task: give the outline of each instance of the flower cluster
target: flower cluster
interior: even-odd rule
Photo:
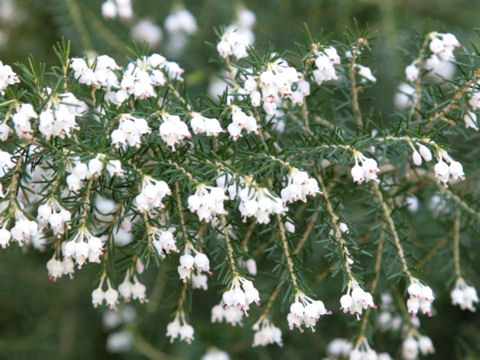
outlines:
[[[118,17],[124,20],[130,20],[133,16],[133,11],[131,3],[131,0],[107,0],[101,5],[102,16],[106,19],[112,19]]]
[[[71,258],[65,258],[62,260],[58,260],[55,255],[46,263],[46,266],[49,279],[55,282],[59,278],[60,278],[64,275],[69,275],[73,279],[73,274],[75,270],[74,263]]]
[[[140,147],[141,143],[141,136],[152,132],[146,120],[142,118],[135,117],[130,114],[125,113],[119,116],[119,125],[117,129],[113,130],[111,134],[111,138],[112,144],[114,144],[116,148],[120,148],[120,146],[129,146]]]
[[[73,58],[70,66],[74,72],[75,78],[82,84],[106,90],[105,99],[108,103],[112,103],[119,106],[131,96],[137,99],[143,99],[151,97],[156,98],[155,86],[163,86],[166,82],[165,73],[172,80],[176,79],[180,80],[184,70],[180,68],[177,63],[168,61],[162,56],[158,54],[153,54],[148,57],[142,57],[128,64],[125,70],[122,73],[122,68],[116,64],[115,60],[106,55],[102,55],[96,58],[96,62],[89,66],[85,60],[80,58]]]
[[[374,83],[376,82],[376,78],[375,77],[372,73],[371,69],[369,67],[358,64],[355,64],[355,69],[358,73],[360,75],[361,79],[362,82],[366,82],[369,81]]]
[[[373,297],[370,293],[363,290],[357,281],[352,280],[348,282],[347,293],[340,298],[341,310],[345,313],[349,312],[353,315],[357,315],[356,316],[359,321],[361,313],[370,307],[376,309],[376,307],[373,301]]]
[[[420,311],[424,314],[428,314],[428,316],[432,316],[432,304],[434,300],[434,295],[432,289],[428,286],[421,284],[418,279],[412,278],[411,282],[408,288],[409,299],[407,300],[407,304],[408,312],[415,316]]]
[[[180,144],[184,141],[185,138],[191,138],[191,134],[188,129],[188,126],[182,121],[178,115],[172,115],[167,113],[163,113],[161,117],[162,117],[163,122],[160,126],[159,130],[159,134],[163,141],[175,151],[175,145]]]
[[[316,179],[309,177],[308,173],[304,171],[292,167],[288,175],[287,180],[287,186],[281,190],[281,198],[284,203],[290,203],[295,202],[299,200],[306,202],[306,198],[308,195],[315,196],[320,192]]]
[[[156,228],[150,228],[150,236],[153,238],[152,243],[157,251],[158,255],[159,255],[163,258],[169,253],[175,252],[179,252],[178,248],[177,248],[175,239],[173,234],[176,228],[170,228],[165,230]]]
[[[258,223],[267,224],[270,222],[270,214],[284,214],[287,210],[280,198],[265,188],[247,185],[247,186],[241,189],[238,195],[240,200],[239,210],[245,222],[247,217],[255,217]]]
[[[282,333],[280,329],[272,324],[267,317],[263,316],[251,327],[255,332],[254,336],[253,347],[260,346],[265,346],[271,344],[277,344],[281,347],[283,345],[282,338]]]
[[[283,59],[278,59],[268,64],[266,70],[260,73],[259,76],[247,76],[245,80],[243,89],[249,96],[252,106],[257,107],[263,102],[263,109],[268,116],[273,116],[280,105],[282,99],[289,99],[295,104],[303,104],[305,96],[310,95],[310,87],[309,82],[303,79],[303,75],[296,70],[296,68],[289,66],[287,62]]]
[[[86,261],[100,263],[100,257],[103,253],[104,241],[105,240],[91,234],[89,230],[85,227],[81,227],[76,234],[70,241],[62,242],[62,247],[61,247],[64,258],[72,258],[80,269]]]
[[[158,47],[163,37],[163,33],[161,28],[153,22],[147,19],[140,19],[131,29],[130,33],[132,38],[136,41],[141,44],[147,42],[152,49]]]
[[[194,134],[204,134],[208,136],[215,136],[215,137],[219,135],[219,133],[224,132],[218,120],[213,118],[208,118],[203,116],[199,113],[191,113],[191,120],[190,125],[192,129]]]
[[[295,297],[295,301],[291,304],[289,313],[287,316],[288,325],[291,331],[296,326],[302,333],[303,331],[302,326],[309,328],[314,332],[315,330],[315,326],[321,315],[331,314],[331,312],[327,311],[324,304],[321,300],[314,300],[302,293],[298,293]]]
[[[17,75],[12,69],[9,65],[4,64],[0,60],[0,93],[2,96],[5,92],[5,89],[10,85],[17,83],[21,82],[20,81]]]
[[[233,55],[237,59],[248,57],[247,49],[250,44],[249,39],[244,35],[234,30],[225,32],[221,38],[220,42],[217,45],[217,50],[220,55],[224,58],[226,58]]]
[[[78,129],[78,126],[76,121],[77,117],[83,115],[87,108],[87,106],[83,101],[79,101],[72,93],[68,92],[55,97],[51,97],[46,106],[39,115],[39,130],[48,141],[52,135],[62,138],[72,136],[72,131]]]
[[[188,207],[190,211],[197,214],[200,221],[204,220],[207,223],[216,218],[217,215],[227,214],[224,208],[224,201],[229,199],[221,187],[214,187],[203,184],[199,184],[196,188],[196,190],[194,194],[188,197]]]
[[[38,224],[34,221],[28,219],[21,211],[17,210],[15,213],[15,224],[10,230],[10,232],[3,227],[0,236],[0,245],[4,248],[6,248],[12,240],[18,243],[19,246],[22,246],[26,243],[35,243],[33,244],[40,242],[42,246],[44,242],[39,239],[40,235],[38,228]]]
[[[338,357],[343,358],[348,358],[349,355],[352,350],[353,346],[351,342],[350,343],[347,339],[341,338],[335,338],[327,344],[327,353],[330,355],[328,359],[331,359],[333,356],[333,359],[337,359]]]
[[[235,142],[238,138],[242,136],[242,130],[245,129],[247,133],[252,133],[250,132],[258,133],[258,125],[256,120],[253,116],[249,116],[242,111],[238,106],[232,105],[232,122],[228,125],[227,130],[230,135]]]
[[[193,35],[197,32],[198,28],[196,20],[192,14],[188,10],[184,8],[180,8],[174,12],[169,14],[165,19],[164,25],[166,30],[171,34],[180,33],[184,33],[189,35]]]
[[[355,151],[354,155],[355,163],[351,170],[351,175],[355,183],[362,184],[365,180],[366,182],[373,181],[379,182],[377,175],[380,170],[378,169],[377,163],[374,159],[365,157],[361,152]]]
[[[125,302],[129,302],[131,299],[138,300],[142,303],[148,301],[146,297],[146,286],[139,282],[137,276],[133,274],[133,282],[131,281],[132,275],[129,268],[126,273],[124,280],[118,287],[118,291],[120,296],[124,298]]]
[[[402,344],[402,356],[404,360],[417,360],[419,353],[422,355],[426,355],[436,353],[431,339],[427,336],[422,335],[415,331],[409,334],[405,339]]]
[[[94,63],[89,65],[83,58],[73,58],[71,61],[70,66],[74,73],[74,76],[80,84],[84,84],[88,86],[92,86],[96,88],[103,88],[108,90],[112,88],[119,88],[119,81],[115,71],[122,69],[117,64],[114,59],[106,55],[101,55],[96,58]]]
[[[0,150],[0,176],[4,176],[11,169],[15,166],[15,164],[12,160],[12,155],[7,152]],[[2,197],[4,196],[3,191],[0,191]]]
[[[249,305],[255,302],[257,306],[260,306],[260,299],[258,290],[254,287],[253,282],[243,277],[237,276],[232,279],[231,285],[228,291],[224,292],[222,298],[222,303],[225,309],[232,307],[236,308],[240,310],[246,315],[248,316]]]
[[[367,339],[362,336],[357,343],[354,348],[350,351],[349,356],[349,360],[392,360],[391,356],[387,353],[378,353],[372,349],[368,343]]]
[[[71,219],[71,212],[67,210],[60,205],[57,200],[52,198],[50,199],[44,204],[39,205],[37,209],[37,219],[39,230],[41,231],[49,225],[50,225],[54,235],[64,234],[66,225]]]
[[[480,108],[480,91],[472,91],[470,94],[470,98],[468,102],[469,107],[470,106],[471,110],[467,110],[464,116],[464,120],[466,128],[472,128],[476,131],[478,131],[478,125],[477,116],[475,112],[479,110]]]
[[[412,157],[413,161],[416,166],[420,166],[424,159],[427,163],[428,162],[432,160],[432,154],[429,148],[423,144],[417,143],[418,148],[418,152],[414,147]]]
[[[93,290],[91,295],[92,299],[92,304],[94,308],[100,306],[105,302],[107,306],[111,309],[115,310],[118,303],[119,294],[117,290],[112,287],[109,279],[106,280],[107,286],[107,290],[105,291],[103,290],[103,286],[105,282],[105,276],[102,276],[99,286],[94,290]]]
[[[184,341],[190,344],[194,337],[194,328],[187,323],[184,312],[179,310],[176,314],[175,319],[167,325],[167,329],[166,336],[170,338],[170,342],[173,343],[175,339],[180,338],[180,340]]]
[[[458,179],[465,180],[465,176],[462,164],[459,162],[454,160],[450,157],[446,151],[440,151],[438,154],[438,162],[436,163],[434,168],[435,172],[435,177],[446,186],[451,177],[456,180]]]
[[[243,317],[244,313],[240,308],[236,307],[224,307],[223,302],[216,305],[212,308],[211,313],[211,322],[213,323],[225,321],[233,326],[240,325],[242,324]]]
[[[459,48],[461,45],[455,35],[448,33],[439,33],[435,32],[430,34],[431,40],[429,44],[429,48],[432,53],[436,56],[442,60],[447,61],[455,61],[454,50],[455,48]]]
[[[475,310],[475,306],[474,304],[479,302],[479,300],[476,289],[474,287],[467,285],[463,279],[459,278],[456,283],[454,288],[451,292],[451,300],[453,305],[457,305],[463,310],[468,310],[474,312]]]
[[[120,84],[120,88],[116,92],[112,91],[106,94],[107,99],[118,106],[128,99],[132,95],[138,99],[143,99],[151,97],[155,98],[157,95],[155,91],[155,87],[164,85],[166,82],[164,72],[172,79],[181,79],[181,75],[184,71],[174,62],[169,62],[162,56],[158,54],[153,54],[148,57],[144,57],[128,64],[126,69],[123,74]]]
[[[203,253],[199,252],[192,247],[194,246],[187,245],[182,256],[180,256],[179,263],[177,270],[181,280],[185,283],[192,277],[192,283],[195,276],[195,288],[204,288],[206,291],[207,285],[207,280],[206,276],[201,273],[207,273],[211,275],[210,267],[210,263],[208,257]]]
[[[151,212],[154,208],[158,209],[162,209],[163,207],[162,201],[165,196],[171,195],[171,191],[167,183],[161,180],[156,180],[149,176],[144,176],[142,180],[142,188],[140,194],[136,196],[134,201],[136,206],[139,211],[144,212]]]
[[[315,45],[313,49],[315,54],[315,65],[316,69],[312,71],[316,83],[320,85],[324,82],[338,79],[336,72],[335,65],[342,63],[339,55],[334,47],[328,47],[320,50],[318,45]]]
[[[30,139],[33,135],[33,131],[32,126],[30,120],[38,118],[38,115],[31,104],[23,104],[18,107],[13,115],[12,120],[14,125],[15,131],[18,137],[24,139]],[[7,135],[9,132],[7,128]]]

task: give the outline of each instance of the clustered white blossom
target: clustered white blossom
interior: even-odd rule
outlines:
[[[467,285],[465,281],[460,277],[456,282],[454,289],[451,292],[451,300],[453,305],[457,305],[463,310],[467,310],[475,312],[475,306],[474,304],[479,302],[479,300],[476,289],[472,286]]]
[[[322,315],[331,314],[331,312],[327,311],[324,304],[321,300],[314,300],[302,293],[296,293],[295,300],[291,305],[289,314],[287,316],[288,325],[291,331],[295,326],[302,332],[304,331],[302,327],[303,326],[310,328],[314,333],[316,324]]]
[[[214,306],[211,311],[211,322],[213,323],[225,321],[233,326],[242,325],[243,316],[244,314],[242,310],[238,307],[224,307],[223,302]]]
[[[235,142],[238,138],[242,136],[242,130],[245,129],[247,133],[252,133],[250,132],[258,133],[258,125],[256,120],[253,116],[245,114],[238,106],[232,105],[232,122],[228,125],[227,130],[230,135]]]
[[[4,94],[7,87],[16,83],[19,83],[20,81],[17,75],[12,69],[9,65],[4,64],[0,60],[0,94]]]
[[[132,7],[131,0],[107,0],[101,5],[102,16],[106,19],[112,19],[118,17],[123,20],[130,20],[133,16],[133,11]]]
[[[144,135],[151,133],[151,129],[145,119],[141,118],[134,117],[133,115],[125,113],[119,116],[119,125],[117,129],[113,130],[111,134],[111,138],[112,144],[114,144],[116,148],[120,148],[120,146],[129,146],[140,147],[142,142],[141,137]]]
[[[250,44],[248,37],[240,33],[233,29],[233,30],[225,32],[222,36],[220,41],[217,45],[217,51],[223,58],[227,58],[233,55],[237,60],[243,58],[248,57],[247,49]]]
[[[25,244],[36,243],[40,243],[40,247],[44,242],[39,239],[40,233],[38,228],[38,224],[34,221],[30,220],[24,215],[22,211],[16,209],[14,216],[15,220],[15,224],[9,231],[6,229],[7,221],[0,230],[0,244],[2,248],[6,248],[12,241],[16,242],[19,246],[23,246]]]
[[[239,276],[235,276],[232,280],[229,290],[225,291],[222,296],[222,304],[225,309],[234,308],[240,309],[242,313],[248,316],[249,305],[253,303],[260,307],[260,299],[258,290],[254,287],[253,282],[243,277]]]
[[[366,182],[373,181],[379,182],[377,175],[379,171],[376,160],[372,158],[368,158],[364,156],[361,152],[355,151],[354,156],[355,164],[351,170],[351,175],[355,183],[362,184],[365,180]]]
[[[240,200],[239,210],[245,222],[247,217],[255,217],[258,223],[268,224],[270,221],[270,215],[275,214],[284,214],[288,210],[279,197],[266,188],[260,187],[253,182],[251,177],[241,178],[238,183],[233,182],[233,177],[229,174],[217,178],[217,186],[227,191],[228,190],[230,200],[238,197]]]
[[[480,91],[472,89],[468,103],[471,109],[466,111],[466,112],[464,116],[464,120],[466,128],[471,128],[477,131],[479,130],[478,125],[478,120],[477,116],[475,112],[479,110],[480,108]],[[478,80],[476,85],[477,87],[479,83]]]
[[[159,134],[163,141],[175,151],[175,146],[179,144],[183,143],[185,138],[191,138],[192,136],[188,129],[188,126],[182,121],[178,115],[172,115],[167,113],[163,113],[161,117],[163,121],[159,129]]]
[[[150,48],[157,48],[162,40],[163,34],[161,29],[158,25],[147,19],[141,19],[132,27],[130,32],[133,39],[142,45],[145,41],[149,44]]]
[[[355,64],[355,69],[358,73],[362,79],[360,80],[363,82],[367,82],[369,81],[374,83],[376,82],[376,78],[375,77],[372,73],[371,69],[369,67],[358,64]]]
[[[246,270],[249,275],[253,276],[257,275],[257,265],[255,259],[251,258],[247,258],[249,259],[243,259],[239,261],[240,266]]]
[[[139,282],[137,276],[133,274],[133,282],[131,281],[132,277],[132,273],[131,273],[130,269],[127,269],[124,280],[118,287],[118,291],[120,296],[124,298],[125,302],[129,302],[131,299],[138,300],[142,303],[148,301],[146,297],[146,286]]]
[[[12,160],[12,156],[10,153],[0,150],[0,176],[4,176],[11,169],[15,166],[15,164]],[[0,191],[2,193],[2,197],[4,196],[3,191]]]
[[[462,164],[459,162],[454,160],[450,157],[446,151],[440,151],[438,154],[438,162],[436,163],[434,168],[435,172],[435,177],[446,186],[450,178],[464,180],[465,176]]]
[[[405,339],[402,344],[402,358],[405,360],[414,360],[418,359],[419,354],[426,355],[436,353],[431,339],[427,336],[422,335],[417,332],[418,331],[414,331],[409,333]]]
[[[200,359],[202,360],[230,360],[229,354],[216,348],[211,348],[209,349],[208,349],[206,354]]]
[[[115,60],[105,55],[97,56],[96,61],[89,65],[83,58],[73,58],[70,65],[74,73],[75,78],[82,84],[106,90],[105,100],[118,106],[124,102],[131,96],[137,99],[143,99],[151,97],[157,97],[155,87],[162,86],[167,82],[166,76],[171,80],[182,80],[181,76],[184,71],[177,63],[168,61],[162,56],[158,54],[153,54],[148,57],[142,57],[128,64],[125,70],[116,64]]]
[[[116,311],[116,307],[119,302],[119,294],[117,290],[112,287],[109,279],[106,279],[105,276],[102,276],[99,286],[94,290],[93,290],[91,295],[92,299],[92,305],[96,308],[102,305],[104,301],[107,306]],[[105,278],[107,285],[107,290],[105,291],[103,290],[103,286],[105,282]]]
[[[423,160],[427,162],[431,161],[433,157],[431,152],[429,148],[423,144],[417,143],[418,148],[418,152],[415,148],[413,151],[412,157],[413,161],[416,166],[420,166],[421,165]]]
[[[265,346],[271,344],[283,345],[282,338],[282,333],[280,329],[272,324],[269,319],[265,316],[261,316],[258,320],[251,328],[255,331],[254,336],[253,347],[260,346]]]
[[[212,274],[210,270],[210,263],[207,255],[196,250],[189,243],[185,249],[183,254],[179,257],[179,265],[177,269],[180,279],[185,283],[190,279],[192,279],[192,283],[194,283],[194,288],[202,288],[205,290],[208,288],[207,283],[207,277],[204,273]]]
[[[195,112],[191,114],[191,120],[190,125],[192,129],[194,134],[204,134],[208,136],[215,136],[215,137],[219,135],[219,133],[224,132],[218,120],[213,118],[209,118]]]
[[[366,338],[361,337],[355,346],[350,352],[348,358],[350,360],[392,360],[391,356],[387,353],[378,353],[370,347]]]
[[[248,217],[255,217],[257,222],[261,224],[268,224],[270,221],[270,215],[275,214],[284,214],[287,210],[282,201],[279,197],[271,192],[266,188],[246,185],[247,186],[240,190],[239,194],[240,202],[239,209],[244,220]]]
[[[376,309],[373,299],[372,295],[370,293],[363,290],[358,282],[354,280],[349,281],[346,294],[340,298],[341,310],[345,313],[349,312],[353,315],[356,315],[357,319],[359,320],[363,310],[367,310],[369,307]]]
[[[118,66],[114,59],[106,55],[101,55],[96,58],[94,62],[89,65],[83,58],[72,58],[70,66],[74,73],[74,77],[78,80],[80,84],[83,84],[97,88],[102,88],[106,89],[117,88],[119,87],[119,81],[115,71],[121,70],[120,66]]]
[[[181,32],[189,35],[193,35],[197,32],[198,28],[197,23],[194,17],[187,9],[183,8],[179,8],[174,12],[169,14],[165,19],[165,27],[170,34],[177,33]]]
[[[64,234],[67,224],[71,219],[71,212],[62,207],[55,198],[51,198],[45,203],[38,206],[37,211],[37,219],[39,230],[40,232],[49,225],[52,230],[54,235]]]
[[[84,114],[87,109],[87,105],[83,101],[79,101],[72,93],[68,92],[50,98],[45,108],[39,113],[39,130],[48,141],[52,135],[62,138],[73,136],[72,131],[78,129],[77,118]],[[48,89],[48,93],[52,90]]]
[[[266,69],[257,76],[247,76],[244,82],[243,91],[248,94],[252,106],[257,107],[263,103],[263,109],[268,116],[274,116],[283,99],[290,99],[293,104],[300,105],[304,103],[304,98],[310,94],[310,85],[294,67],[289,66],[285,60],[280,58],[275,60],[274,62],[268,63]]]
[[[46,266],[49,279],[55,282],[59,278],[60,278],[64,275],[69,275],[73,279],[73,274],[75,270],[75,266],[73,260],[70,258],[65,258],[62,260],[58,260],[55,255],[46,263]]]
[[[407,300],[407,304],[408,312],[412,314],[412,316],[416,316],[419,311],[432,317],[432,304],[435,298],[432,289],[428,286],[421,284],[419,280],[413,277],[407,290],[409,295],[409,299]]]
[[[164,205],[162,203],[163,197],[171,195],[171,191],[167,183],[161,180],[157,180],[149,176],[144,176],[142,180],[142,188],[140,194],[136,196],[134,202],[138,210],[142,212],[149,212],[155,209],[162,209]]]
[[[181,6],[177,6],[165,19],[164,26],[168,33],[168,43],[166,47],[169,54],[176,57],[180,55],[183,51],[188,42],[188,37],[197,33],[198,29],[197,22],[194,16],[186,9]]]
[[[86,261],[91,262],[100,263],[100,257],[103,253],[105,239],[95,236],[85,227],[81,227],[70,241],[62,242],[61,248],[64,258],[70,258],[75,261],[75,262],[80,270]]]
[[[393,299],[390,293],[383,293],[381,296],[380,310],[378,314],[377,320],[378,326],[381,331],[398,331],[402,327],[403,321],[402,316],[399,314],[394,312],[395,309],[393,303]],[[414,320],[419,320],[416,316],[415,318],[410,319],[410,322],[414,322]]]
[[[281,190],[281,198],[284,203],[290,203],[295,202],[299,200],[306,202],[308,196],[315,196],[320,193],[321,193],[318,186],[318,182],[313,178],[311,178],[307,172],[292,167],[289,172],[287,179],[287,186]]]
[[[187,323],[184,312],[179,310],[176,314],[175,319],[167,325],[167,330],[166,335],[170,338],[170,342],[174,342],[175,339],[179,338],[184,341],[190,344],[194,337],[194,328]]]
[[[336,49],[331,46],[323,49],[319,49],[319,47],[315,45],[314,49],[315,57],[315,65],[316,69],[312,71],[316,83],[320,85],[324,82],[338,79],[336,72],[335,65],[341,64],[341,60]]]
[[[353,346],[351,342],[346,339],[342,338],[335,338],[329,342],[327,346],[327,352],[329,356],[327,359],[330,360],[331,358],[336,359],[339,357],[342,358],[348,358],[349,355],[352,350]]]
[[[196,213],[200,221],[210,222],[215,219],[217,215],[228,214],[224,208],[224,201],[228,199],[223,188],[210,186],[203,184],[196,185],[195,193],[188,197],[188,207],[191,212]]]
[[[458,40],[453,34],[449,33],[439,33],[435,32],[430,34],[431,40],[429,44],[429,48],[434,55],[434,56],[438,56],[441,60],[448,61],[455,61],[454,49],[461,47],[461,45]]]
[[[153,238],[152,243],[157,251],[158,255],[164,258],[168,254],[174,252],[179,252],[178,248],[177,248],[175,239],[173,233],[175,232],[175,228],[161,229],[154,227],[150,229],[150,233],[149,235]]]
[[[33,135],[33,131],[32,126],[30,120],[38,118],[38,115],[31,104],[21,104],[16,110],[12,117],[12,120],[14,124],[15,131],[18,137],[24,139],[30,139]],[[8,134],[8,128],[7,131]]]

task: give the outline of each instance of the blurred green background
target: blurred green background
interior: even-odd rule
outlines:
[[[347,320],[323,319],[316,334],[289,334],[283,317],[276,319],[276,325],[283,328],[285,347],[251,350],[251,329],[231,329],[224,326],[208,325],[209,313],[219,296],[216,292],[195,292],[193,321],[197,339],[191,347],[181,344],[170,345],[164,335],[169,313],[175,305],[175,299],[168,297],[175,289],[169,287],[179,282],[165,282],[165,278],[175,278],[177,274],[154,268],[148,269],[144,278],[151,300],[148,305],[134,305],[138,313],[138,319],[131,329],[142,338],[137,339],[137,349],[123,354],[109,353],[105,345],[110,332],[102,324],[102,310],[92,309],[89,298],[98,267],[92,265],[77,273],[74,282],[64,278],[55,284],[47,280],[45,264],[50,255],[13,248],[0,251],[0,359],[132,359],[200,358],[210,344],[229,351],[232,358],[268,359],[273,358],[297,359],[307,357],[321,358],[327,342],[335,336],[349,336],[340,330],[347,329]],[[403,78],[404,65],[412,58],[405,58],[402,47],[410,48],[416,39],[416,34],[427,22],[432,29],[454,33],[465,46],[479,41],[475,31],[480,13],[480,0],[318,0],[244,1],[245,6],[256,13],[257,23],[254,29],[257,49],[263,49],[271,42],[277,50],[294,49],[294,42],[302,42],[302,31],[306,22],[314,36],[331,34],[333,39],[342,40],[344,30],[356,19],[361,26],[368,25],[370,30],[377,38],[370,66],[374,69],[378,82],[374,90],[378,108],[385,114],[392,113],[394,89]],[[109,54],[122,64],[126,63],[126,47],[132,45],[129,34],[134,21],[104,20],[101,15],[102,0],[0,0],[0,58],[4,63],[25,62],[30,53],[37,60],[51,65],[57,62],[51,46],[62,37],[71,41],[74,55],[81,56],[88,47],[100,54]],[[226,0],[184,1],[185,6],[197,19],[199,30],[190,40],[179,62],[186,70],[194,95],[207,90],[209,80],[220,70],[210,59],[216,57],[215,51],[204,43],[216,41],[213,28],[231,23],[235,13],[235,2]],[[427,332],[435,341],[438,353],[431,358],[446,359],[476,359],[480,337],[480,325],[474,315],[449,307],[447,284],[434,284],[445,292],[436,307],[442,316],[426,321]],[[146,18],[161,26],[173,5],[171,1],[132,0],[136,20]],[[427,271],[435,273],[440,265],[451,260],[448,252],[441,251]],[[12,14],[5,10],[6,2],[14,5]],[[458,350],[470,348],[471,356]],[[384,350],[381,343],[374,347]],[[340,321],[342,326],[330,326]],[[157,51],[165,50],[162,44]]]

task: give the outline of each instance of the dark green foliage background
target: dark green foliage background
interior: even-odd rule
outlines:
[[[463,44],[480,43],[475,30],[480,14],[480,2],[469,0],[318,0],[267,0],[244,2],[257,15],[256,48],[263,49],[271,43],[277,50],[293,49],[293,44],[302,40],[302,31],[306,22],[314,35],[331,34],[333,39],[343,40],[343,31],[356,19],[361,26],[368,24],[371,32],[377,37],[371,64],[379,81],[370,92],[386,121],[393,112],[392,98],[394,90],[403,77],[404,64],[411,60],[400,47],[410,49],[416,39],[416,30],[428,23],[431,29],[455,33]],[[74,282],[63,278],[56,285],[48,281],[45,265],[49,255],[12,248],[0,251],[0,359],[140,359],[145,357],[135,350],[123,356],[110,354],[104,349],[108,332],[102,329],[101,311],[92,309],[89,297],[97,270],[94,264],[77,273]],[[214,345],[229,352],[233,359],[294,359],[323,357],[328,341],[337,336],[347,337],[356,331],[348,325],[352,320],[337,312],[339,275],[312,289],[323,295],[328,307],[336,312],[332,317],[319,321],[317,333],[300,335],[286,330],[285,308],[274,322],[283,329],[285,346],[251,350],[252,333],[248,325],[241,329],[209,324],[210,309],[218,300],[220,295],[214,291],[195,292],[191,317],[197,340],[190,346],[180,343],[169,345],[164,332],[179,289],[170,288],[175,281],[166,283],[164,278],[176,278],[175,272],[163,272],[158,276],[158,268],[151,266],[144,277],[150,293],[153,287],[163,295],[157,305],[137,306],[139,317],[134,329],[156,349],[143,349],[153,359],[182,358],[200,358],[208,346]],[[77,8],[95,51],[113,56],[121,63],[125,63],[126,46],[132,45],[128,37],[128,27],[117,21],[106,22],[100,17],[100,0],[14,0],[15,6],[25,14],[20,23],[0,25],[9,35],[8,45],[0,50],[0,59],[5,63],[25,62],[30,53],[38,60],[50,65],[56,62],[51,46],[62,37],[71,41],[74,55],[82,55],[87,42],[79,36],[78,25],[71,15]],[[477,315],[461,311],[449,305],[449,290],[452,284],[446,282],[453,272],[451,247],[449,243],[424,266],[424,277],[435,281],[430,283],[439,296],[435,306],[439,316],[423,321],[423,329],[434,341],[437,348],[436,359],[478,359],[480,355],[480,322]],[[185,1],[186,6],[197,18],[200,30],[192,39],[183,57],[178,60],[188,73],[187,80],[193,95],[204,92],[209,80],[217,71],[217,65],[209,60],[217,55],[205,42],[215,42],[214,28],[231,22],[234,11],[234,2],[225,0]],[[479,288],[478,241],[479,227],[477,223],[465,220],[462,239],[469,249],[462,252],[466,276]],[[450,236],[452,221],[446,221],[443,228],[438,228],[438,222],[432,220],[432,215],[424,206],[413,221],[423,233],[418,237],[425,240],[418,254],[423,255],[443,236]],[[146,17],[161,25],[171,6],[169,1],[133,0],[135,13],[140,18]],[[390,335],[378,337],[374,347],[394,354],[401,342]],[[345,202],[352,202],[353,193],[345,192],[334,196],[343,196]],[[315,267],[328,268],[327,259],[318,259]],[[420,194],[420,200],[425,199],[432,194]],[[265,270],[259,260],[260,271]],[[360,234],[369,229],[358,229]]]

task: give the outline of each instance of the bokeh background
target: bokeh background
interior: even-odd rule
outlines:
[[[105,323],[105,311],[91,308],[90,295],[98,268],[91,266],[77,273],[75,281],[64,279],[54,284],[48,280],[45,265],[50,255],[13,248],[0,251],[0,359],[151,359],[200,358],[212,344],[229,352],[232,359],[291,359],[323,357],[326,343],[335,336],[349,336],[340,329],[348,329],[347,321],[336,317],[322,321],[316,334],[288,333],[283,317],[275,320],[284,330],[285,347],[251,350],[251,329],[233,329],[223,325],[208,326],[209,313],[219,294],[212,292],[195,292],[193,316],[197,340],[193,345],[169,344],[165,336],[165,328],[174,305],[175,281],[167,282],[177,275],[166,266],[147,269],[144,280],[148,287],[150,302],[146,305],[134,305],[121,313],[128,318],[132,318],[132,309],[138,314],[127,327],[135,337],[135,345],[125,352],[112,352],[107,349],[107,339],[115,325],[114,317]],[[373,91],[378,107],[386,118],[393,113],[393,94],[402,78],[405,64],[410,59],[404,49],[412,48],[424,25],[439,31],[453,32],[467,46],[480,43],[476,30],[480,13],[480,0],[278,0],[246,1],[242,3],[256,14],[257,22],[254,28],[256,48],[263,49],[270,43],[278,50],[293,49],[295,42],[301,42],[305,22],[314,36],[329,35],[332,39],[343,40],[345,28],[353,25],[355,19],[361,27],[367,25],[376,38],[371,64],[378,81]],[[102,0],[0,0],[0,59],[5,63],[26,62],[30,53],[38,61],[53,65],[56,61],[52,46],[63,37],[71,41],[73,55],[82,56],[86,51],[112,55],[121,64],[127,63],[128,47],[133,47],[130,30],[143,18],[162,27],[166,18],[178,2],[159,0],[132,0],[134,15],[130,21],[104,20],[101,11]],[[232,23],[235,17],[235,9],[240,3],[228,0],[193,0],[182,3],[196,18],[199,30],[189,38],[183,52],[174,57],[186,71],[193,96],[206,92],[212,79],[219,71],[214,49],[205,43],[217,41],[213,28]],[[424,328],[433,339],[437,348],[436,359],[479,359],[480,328],[478,316],[450,307],[447,289],[450,284],[440,283],[431,285],[444,290],[436,306],[442,316],[425,321]],[[425,272],[435,273],[450,270],[442,266],[451,262],[450,251],[440,250],[425,266]],[[163,40],[155,49],[161,53],[168,52],[168,35],[163,29]],[[479,286],[474,252],[467,255],[473,265],[471,275]],[[425,230],[425,238],[443,235],[444,229]],[[374,345],[379,350],[392,350],[383,348],[381,342]],[[388,344],[395,344],[396,339],[388,338]],[[467,234],[472,242],[476,234]]]

